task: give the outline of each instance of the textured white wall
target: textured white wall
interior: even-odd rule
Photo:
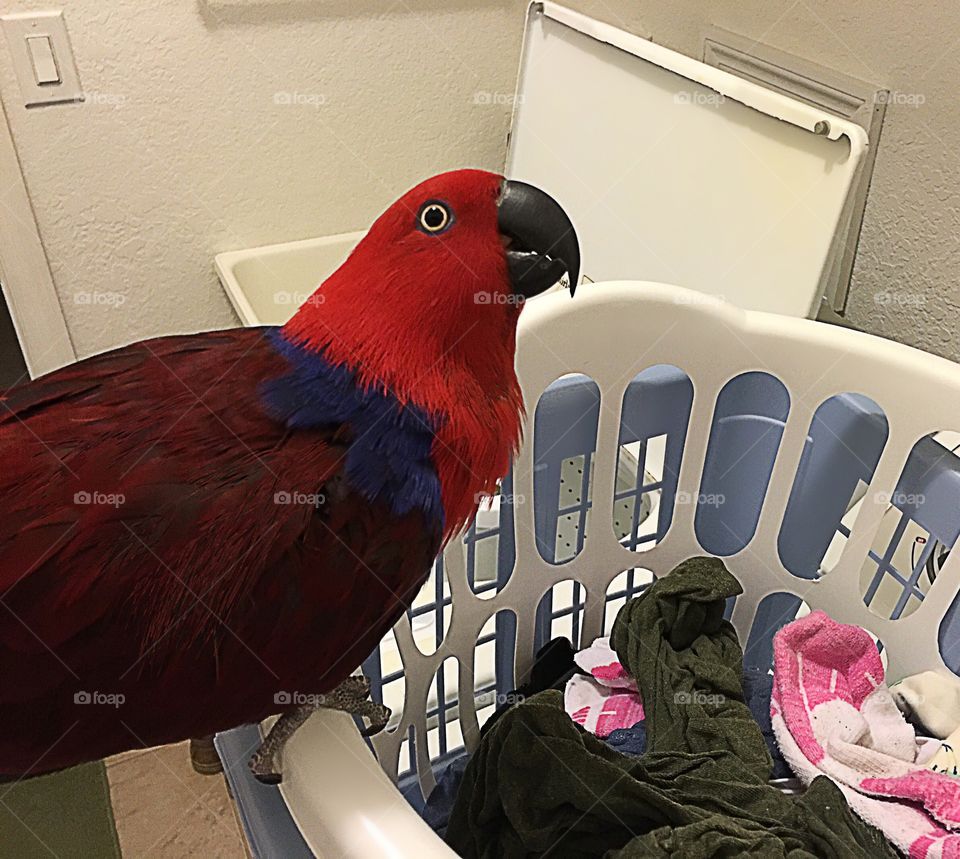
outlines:
[[[960,181],[960,4],[925,2],[905,4],[900,0],[874,0],[870,3],[829,0],[563,0],[569,6],[700,59],[706,29],[715,25],[890,89],[895,94],[887,110],[857,255],[847,315],[860,328],[960,361],[960,349]]]
[[[86,104],[23,110],[6,49],[0,47],[0,85],[72,337],[81,355],[150,335],[230,324],[235,321],[211,269],[214,252],[361,228],[401,190],[428,174],[464,164],[497,169],[502,163],[522,27],[523,0],[67,0],[64,7],[83,86],[92,95]],[[953,323],[960,301],[960,101],[954,89],[960,77],[960,5],[923,3],[905,9],[897,0],[856,3],[804,0],[566,0],[575,8],[699,58],[706,27],[717,25],[895,90],[901,98],[889,106],[867,207],[849,306],[849,318],[864,329],[960,359],[960,327]],[[45,0],[19,0],[16,10],[51,8]],[[299,104],[276,104],[276,93],[299,93]]]
[[[80,356],[149,336],[237,323],[214,274],[211,260],[215,252],[362,228],[399,193],[426,176],[459,165],[501,169],[510,110],[507,100],[483,93],[513,94],[522,28],[522,4],[500,0],[140,0],[20,0],[3,11],[63,8],[87,102],[24,110],[5,44],[0,40],[0,89],[70,332]]]

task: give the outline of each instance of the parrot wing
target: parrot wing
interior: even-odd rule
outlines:
[[[292,431],[263,411],[257,385],[287,370],[262,329],[240,329],[146,341],[90,359],[8,392],[0,402],[0,770],[22,772],[79,717],[70,704],[77,689],[121,689],[130,701],[123,710],[126,732],[101,718],[86,731],[82,724],[43,761],[45,770],[135,746],[128,727],[135,724],[140,742],[165,742],[260,719],[275,711],[274,691],[300,687],[308,676],[325,692],[354,669],[409,604],[427,574],[440,539],[417,512],[397,517],[385,505],[362,501],[341,479],[351,428],[336,424]],[[22,740],[37,718],[49,723],[33,744]],[[191,706],[173,703],[191,697]]]
[[[227,561],[250,552],[263,559],[273,540],[251,530],[241,514],[263,485],[279,479],[285,455],[284,428],[269,420],[251,399],[237,398],[237,376],[251,382],[241,387],[255,394],[257,381],[283,369],[266,345],[262,331],[250,329],[147,341],[90,359],[8,393],[0,403],[0,506],[0,599],[29,627],[4,624],[0,631],[1,642],[13,648],[27,646],[35,636],[54,649],[139,586],[148,590],[161,578],[144,570],[167,564],[172,575],[196,573],[205,561]],[[316,437],[302,468],[323,478],[335,467],[338,453]],[[267,534],[283,531],[300,512],[292,505],[274,504],[260,523]]]

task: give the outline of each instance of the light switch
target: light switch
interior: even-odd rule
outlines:
[[[57,66],[50,37],[45,35],[26,38],[35,74],[35,82],[39,85],[48,85],[62,83]]]
[[[76,69],[62,11],[56,10],[44,12],[13,13],[0,16],[15,70],[26,107],[83,100],[84,95]]]

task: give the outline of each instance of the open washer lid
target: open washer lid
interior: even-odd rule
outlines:
[[[798,316],[816,316],[838,241],[837,228],[857,168],[868,142],[861,126],[550,2],[532,4],[528,12],[506,170],[508,176],[538,184],[559,200],[575,222],[582,243],[583,271],[591,280],[656,280],[680,285],[724,298],[741,307]]]

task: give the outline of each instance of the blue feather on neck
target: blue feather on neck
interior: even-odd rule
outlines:
[[[442,531],[444,518],[440,484],[431,456],[435,430],[430,417],[416,406],[401,403],[387,391],[362,388],[349,368],[329,362],[321,352],[312,351],[287,340],[279,328],[267,335],[274,348],[288,362],[290,369],[286,375],[265,382],[260,389],[261,398],[270,415],[293,430],[345,424],[351,428],[344,468],[345,476],[350,486],[371,501],[381,498],[387,501],[395,514],[401,516],[419,508],[427,520]]]

